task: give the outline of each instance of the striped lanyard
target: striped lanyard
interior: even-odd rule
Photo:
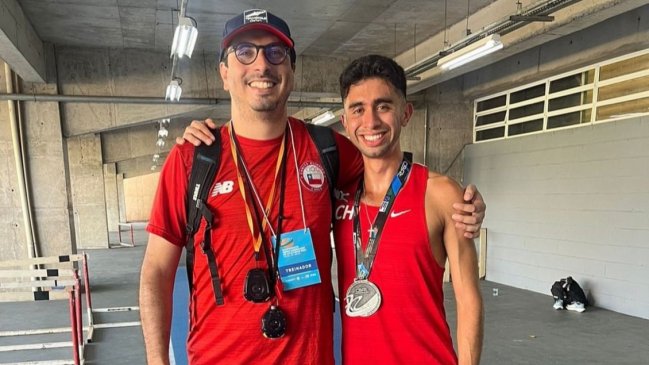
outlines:
[[[230,138],[230,143],[232,154],[237,171],[237,177],[240,193],[244,202],[247,220],[248,225],[253,239],[253,244],[255,255],[258,256],[262,242],[262,235],[268,226],[274,236],[275,233],[269,221],[268,215],[270,212],[276,189],[278,175],[284,159],[287,135],[284,133],[277,159],[274,179],[271,190],[265,209],[261,205],[262,203],[254,183],[241,154],[234,132],[232,121],[228,125],[228,130]],[[245,185],[243,180],[244,176],[248,180],[251,192],[254,198],[251,204],[258,204],[263,214],[264,218],[259,232],[256,231],[246,193]]]

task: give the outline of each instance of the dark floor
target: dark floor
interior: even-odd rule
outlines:
[[[485,309],[485,337],[483,349],[482,364],[527,364],[532,365],[563,364],[649,364],[649,321],[628,316],[597,308],[590,308],[584,313],[553,310],[551,297],[490,282],[484,280],[482,287]],[[88,251],[92,294],[94,308],[137,306],[137,297],[139,273],[146,235],[140,226],[135,233],[136,247]],[[145,364],[143,342],[140,326],[134,327],[96,329],[94,336],[94,342],[86,346],[86,364]],[[0,303],[0,331],[35,328],[64,327],[68,325],[67,302],[63,301],[44,302]],[[0,364],[34,360],[70,358],[70,348],[41,350],[0,352]],[[0,337],[0,347],[13,344],[52,341],[69,341],[69,332],[60,335],[36,336],[17,338]],[[138,312],[100,313],[95,314],[96,323],[112,323],[138,320]],[[453,332],[455,328],[455,308],[452,289],[450,285],[445,288],[447,314]],[[498,296],[493,296],[492,288],[498,288]]]

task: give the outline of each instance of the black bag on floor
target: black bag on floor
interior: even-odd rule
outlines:
[[[564,286],[566,283],[566,279],[560,279],[559,281],[555,281],[552,286],[551,289],[551,295],[552,293],[554,299],[557,300],[559,299],[565,302],[567,301],[567,294],[564,290]]]
[[[569,276],[566,279],[565,290],[567,299],[565,301],[566,303],[579,302],[587,306],[588,304],[587,298],[583,290],[578,283]]]
[[[573,278],[569,276],[569,277],[560,279],[560,280],[554,282],[551,288],[551,293],[555,300],[562,300],[565,305],[575,302],[581,303],[585,306],[588,305],[587,298],[583,290],[577,282]]]

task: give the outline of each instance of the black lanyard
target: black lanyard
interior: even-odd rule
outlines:
[[[412,164],[412,154],[408,152],[404,152],[402,161],[398,170],[394,177],[390,186],[387,190],[371,229],[366,249],[363,254],[361,242],[360,218],[359,217],[361,197],[364,189],[364,180],[361,178],[355,197],[353,215],[353,240],[356,263],[356,278],[363,280],[368,278],[377,252],[381,235],[386,222],[397,195],[407,180]]]
[[[276,279],[279,277],[278,272],[279,250],[281,237],[283,217],[283,207],[286,185],[286,174],[287,154],[288,148],[283,148],[283,152],[280,170],[280,187],[279,196],[278,219],[276,234],[276,242],[274,250],[269,250],[270,245],[267,240],[266,236],[263,231],[262,218],[259,213],[259,209],[264,209],[264,207],[259,205],[258,199],[253,199],[252,204],[256,219],[256,225],[259,230],[265,255],[267,261],[271,288],[275,288]],[[237,151],[237,157],[240,163],[236,165],[238,169],[242,169],[245,165],[238,140],[233,132],[234,147]],[[242,176],[250,193],[252,193],[252,174],[248,180],[248,175],[243,171],[239,171],[240,176]],[[284,145],[287,145],[288,137],[288,133],[284,133]],[[245,200],[243,204],[248,204]],[[271,213],[267,211],[267,216]],[[268,222],[269,226],[272,223]]]

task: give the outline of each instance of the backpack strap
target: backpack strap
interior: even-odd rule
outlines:
[[[332,216],[332,222],[334,221],[335,197],[335,189],[338,178],[339,164],[339,155],[335,138],[334,131],[330,128],[318,125],[307,123],[305,123],[307,129],[312,139],[317,146],[321,161],[325,170],[326,177],[329,184]]]
[[[187,241],[186,246],[186,267],[190,292],[193,290],[193,271],[195,251],[195,241],[194,236],[198,229],[203,218],[206,222],[206,227],[201,245],[202,251],[207,255],[214,293],[217,305],[224,304],[218,269],[214,253],[211,247],[211,230],[214,217],[206,204],[212,184],[215,178],[220,164],[221,150],[220,129],[218,128],[212,131],[216,139],[210,146],[203,144],[195,148],[190,178],[186,194],[186,215],[187,219],[186,232]]]
[[[331,223],[330,228],[333,228],[333,223],[335,219],[335,205],[336,201],[335,188],[338,180],[339,164],[339,155],[335,138],[334,131],[330,128],[308,123],[304,123],[312,139],[317,146],[321,162],[325,170],[325,174],[329,185],[330,198],[331,204]],[[335,293],[332,287],[332,300],[335,313],[336,301]],[[331,252],[331,261],[333,266],[333,249]]]

